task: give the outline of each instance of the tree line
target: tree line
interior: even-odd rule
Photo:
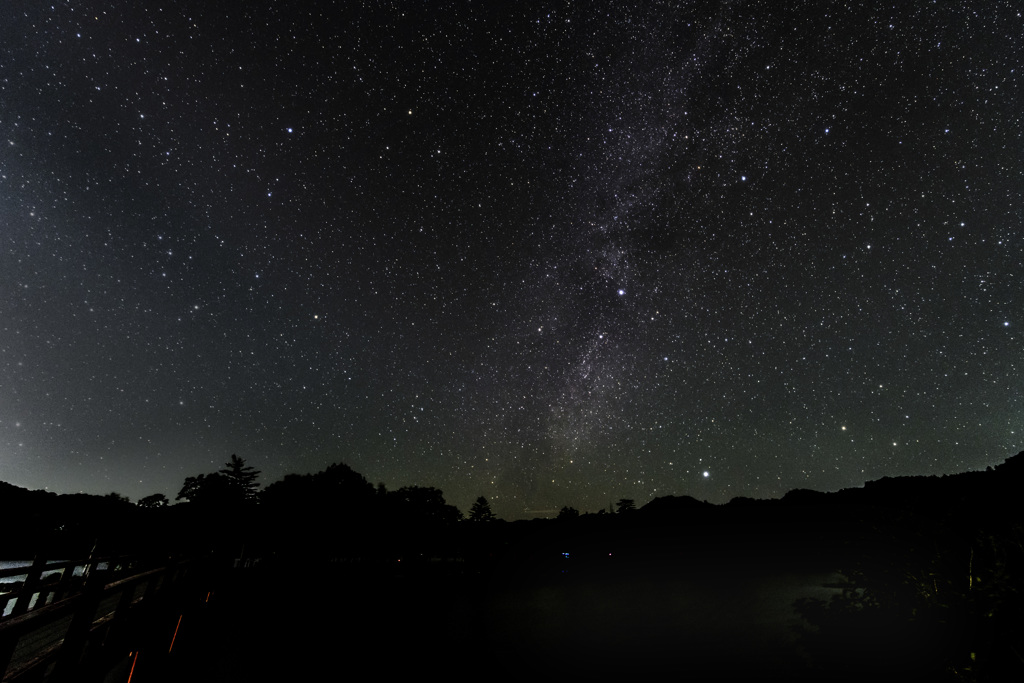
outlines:
[[[174,500],[204,506],[218,507],[260,503],[272,505],[302,504],[312,497],[338,497],[352,505],[367,506],[371,499],[399,501],[436,520],[450,522],[462,520],[473,522],[487,522],[500,521],[483,495],[476,498],[467,515],[445,502],[442,491],[433,487],[409,486],[390,492],[381,482],[375,488],[361,475],[342,463],[335,463],[317,474],[291,474],[261,490],[257,480],[261,472],[234,453],[223,467],[216,472],[187,477]],[[161,492],[140,499],[136,505],[146,508],[159,508],[171,505],[171,501]],[[627,514],[636,511],[635,500],[623,498],[615,503],[614,513]],[[557,515],[558,519],[573,519],[580,516],[579,510],[571,506],[563,506]],[[111,492],[110,497],[129,500],[119,494]],[[612,513],[611,505],[607,510],[600,510],[597,514]]]
[[[457,507],[447,504],[441,490],[433,487],[408,486],[389,492],[383,483],[373,486],[361,475],[342,463],[336,463],[315,474],[291,474],[261,490],[257,480],[261,472],[233,453],[223,467],[216,472],[187,477],[174,500],[205,507],[228,507],[250,504],[260,504],[275,507],[293,506],[304,507],[328,505],[348,508],[348,512],[355,514],[361,509],[375,507],[374,503],[383,500],[415,510],[432,520],[445,523],[466,520],[476,522],[498,521],[485,496],[475,499],[467,518]],[[137,505],[146,508],[167,507],[172,503],[164,494],[158,493],[140,499]],[[113,492],[111,496],[123,497]]]

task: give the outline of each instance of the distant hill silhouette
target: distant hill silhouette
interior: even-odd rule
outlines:
[[[866,482],[863,487],[824,492],[806,489],[795,489],[788,492],[780,499],[754,499],[742,497],[734,499],[724,506],[717,506],[686,496],[664,496],[655,498],[639,509],[644,514],[639,518],[649,522],[659,518],[671,518],[688,515],[713,508],[732,508],[763,509],[780,506],[823,506],[827,507],[880,506],[925,512],[940,509],[948,510],[955,505],[971,505],[985,510],[1016,506],[1016,497],[1024,485],[1024,451],[987,470],[939,476],[913,476],[887,477]]]
[[[670,496],[657,497],[640,508],[646,516],[665,515],[675,515],[688,514],[699,508],[706,508],[712,505],[704,501],[700,501],[690,496]]]

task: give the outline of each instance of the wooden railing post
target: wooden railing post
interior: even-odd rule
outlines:
[[[95,559],[97,554],[98,540],[96,540],[93,545],[83,566],[83,578],[87,583],[91,572],[95,569],[96,563]]]
[[[0,678],[3,678],[9,666],[19,639],[18,637],[4,638],[0,640]]]
[[[67,566],[63,568],[61,578],[54,589],[53,602],[56,602],[68,594],[71,589],[75,566]]]
[[[93,567],[85,583],[84,590],[64,638],[57,660],[54,672],[54,681],[78,681],[79,668],[89,637],[91,627],[101,600],[107,572],[97,570]]]
[[[46,563],[44,556],[40,554],[35,556],[32,564],[29,569],[21,594],[15,604],[11,616],[16,616],[24,614],[28,611],[30,602],[33,594],[37,589],[43,569]]]
[[[12,593],[0,594],[0,618],[3,615],[10,600],[15,598],[15,594],[11,592]]]
[[[137,587],[137,583],[128,583],[123,588],[116,607],[103,644],[105,648],[111,646],[124,640],[127,634],[127,630],[129,614]]]

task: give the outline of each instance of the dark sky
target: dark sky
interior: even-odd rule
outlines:
[[[464,510],[481,494],[508,519],[569,505],[592,510],[619,499],[675,494],[722,502],[737,496],[776,497],[796,487],[832,490],[887,476],[981,470],[1024,448],[1024,97],[1024,7],[1012,1],[803,2],[46,2],[7,0],[0,9],[0,481],[63,492],[175,495],[186,476],[217,470],[234,452],[263,471],[262,483],[343,461],[375,483],[435,485]]]

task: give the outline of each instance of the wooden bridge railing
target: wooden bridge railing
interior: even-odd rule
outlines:
[[[0,570],[0,578],[26,575],[21,587],[0,595],[0,614],[5,613],[12,600],[14,604],[9,614],[0,619],[0,675],[3,681],[82,681],[102,677],[99,673],[109,662],[112,650],[125,644],[130,631],[136,631],[139,613],[146,612],[151,620],[160,605],[166,607],[180,597],[193,564],[189,562],[172,562],[155,566],[137,567],[126,557],[49,562],[39,557],[28,567]],[[80,566],[83,571],[78,576],[75,571]]]

